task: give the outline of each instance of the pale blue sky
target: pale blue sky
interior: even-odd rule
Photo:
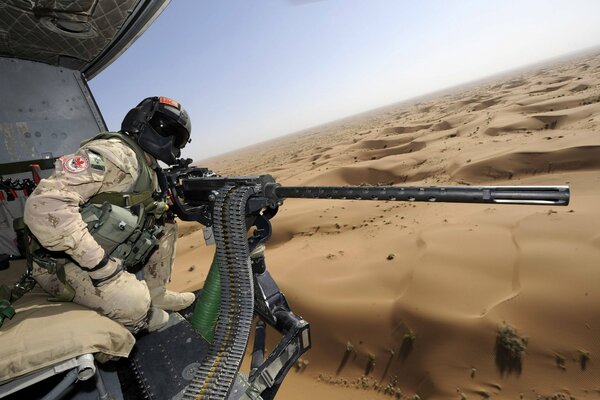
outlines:
[[[447,1],[352,0],[172,0],[171,4],[141,38],[116,61],[89,83],[111,130],[118,130],[124,114],[144,97],[156,95],[171,97],[181,102],[191,115],[193,124],[193,141],[184,151],[184,155],[198,160],[350,115],[585,48],[600,45],[600,1],[593,0]]]

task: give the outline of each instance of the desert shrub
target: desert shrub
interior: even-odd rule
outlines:
[[[399,352],[399,358],[404,361],[410,354],[413,350],[416,339],[416,336],[410,329],[403,337],[401,346]]]
[[[579,350],[579,358],[580,366],[582,370],[585,370],[587,367],[588,362],[591,360],[591,357],[589,352],[584,350]]]
[[[525,351],[527,347],[527,339],[520,336],[514,328],[508,325],[502,325],[498,330],[496,340],[496,364],[501,373],[509,373],[513,372],[520,373],[522,369],[522,364]]]
[[[555,360],[557,367],[564,370],[565,368],[566,370],[566,358],[562,355],[558,353],[555,353]]]

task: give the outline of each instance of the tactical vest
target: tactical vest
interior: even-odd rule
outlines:
[[[130,192],[101,192],[89,199],[80,209],[81,216],[93,238],[108,254],[123,261],[123,265],[129,270],[135,270],[143,266],[156,248],[159,238],[163,235],[164,227],[163,216],[169,206],[163,201],[154,199],[156,191],[152,171],[146,160],[145,153],[130,137],[119,133],[105,132],[81,143],[81,146],[96,140],[119,139],[135,152],[140,173]],[[65,253],[51,252],[43,248],[33,237],[28,250],[28,261],[34,261],[51,273],[55,273],[64,286],[64,291],[54,300],[69,301],[74,297],[75,291],[66,281],[64,266],[70,260]]]
[[[135,152],[140,173],[130,192],[105,192],[94,195],[81,209],[80,213],[91,234],[99,245],[110,255],[123,261],[124,266],[130,270],[143,266],[155,248],[164,230],[162,217],[168,207],[164,201],[155,200],[155,183],[152,178],[153,173],[146,160],[145,154],[138,144],[128,136],[118,133],[104,132],[87,141],[82,142],[82,146],[92,141],[117,138],[125,143]]]

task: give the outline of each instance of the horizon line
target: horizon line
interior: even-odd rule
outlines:
[[[384,111],[389,108],[405,105],[416,104],[420,101],[434,97],[439,97],[457,92],[462,89],[470,89],[498,79],[507,78],[514,75],[530,72],[536,69],[557,65],[583,57],[590,56],[600,51],[600,44],[590,47],[584,48],[535,62],[519,66],[493,74],[438,89],[434,91],[428,92],[400,100],[353,114],[346,115],[329,121],[309,126],[305,128],[291,132],[285,133],[278,136],[249,145],[230,150],[195,161],[194,164],[230,155],[234,153],[278,140],[293,136],[299,135],[318,128],[334,124],[341,123],[347,120],[368,114]]]

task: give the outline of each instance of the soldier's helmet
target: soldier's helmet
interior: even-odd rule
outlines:
[[[164,97],[150,97],[143,100],[134,108],[129,111],[122,122],[121,130],[135,139],[142,149],[153,156],[169,165],[173,165],[180,156],[182,148],[190,141],[191,127],[191,121],[188,114],[177,101]]]

